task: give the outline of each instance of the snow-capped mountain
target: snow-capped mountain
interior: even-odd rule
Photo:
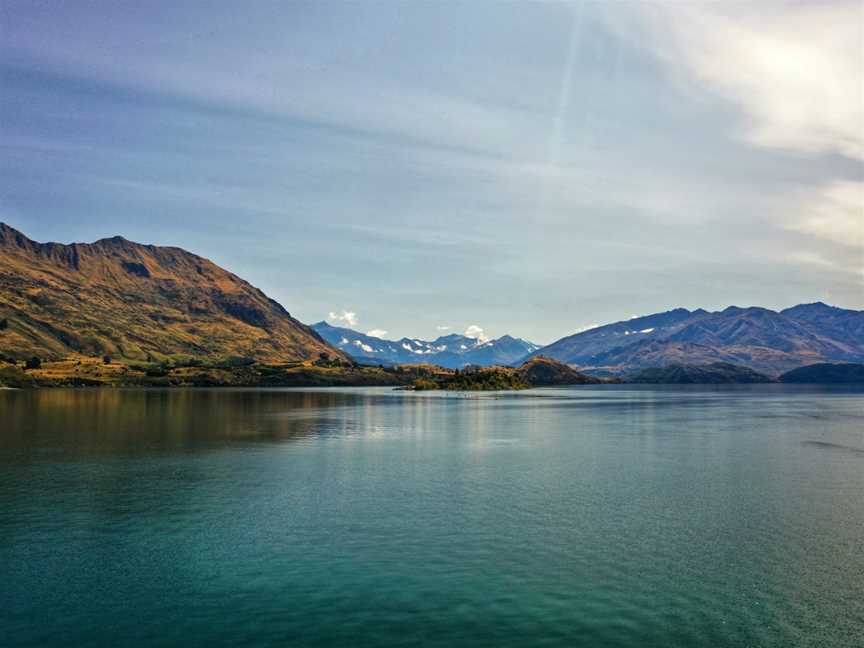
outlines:
[[[568,364],[575,365],[589,372],[617,374],[640,369],[678,364],[730,363],[748,367],[759,372],[775,376],[804,365],[820,362],[864,362],[864,311],[841,309],[819,302],[799,305],[779,312],[759,307],[729,307],[715,313],[700,309],[692,311],[682,308],[605,325],[564,337],[534,353]]]
[[[402,338],[398,340],[387,340],[370,336],[348,328],[333,326],[323,321],[311,326],[326,341],[355,358],[358,362],[374,364],[406,364],[427,363],[452,368],[460,368],[472,364],[483,366],[514,364],[541,347],[530,342],[507,335],[493,340],[483,341],[479,339],[457,334],[442,336],[430,341],[413,338]]]

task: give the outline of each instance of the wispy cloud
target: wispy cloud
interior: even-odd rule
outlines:
[[[758,146],[813,152],[836,153],[864,160],[864,103],[861,96],[864,61],[862,54],[862,27],[864,7],[860,2],[834,1],[814,3],[785,3],[779,6],[768,3],[735,3],[731,7],[720,2],[660,5],[648,4],[642,5],[654,30],[663,36],[656,41],[659,49],[675,70],[681,62],[694,79],[741,109],[747,118],[741,133],[746,140]]]
[[[859,1],[829,0],[817,3],[644,3],[639,6],[653,37],[654,48],[672,74],[686,85],[714,94],[738,110],[737,137],[757,148],[792,152],[814,158],[830,154],[857,163],[864,159],[864,48],[862,34],[864,7]],[[780,230],[802,232],[825,244],[864,250],[864,182],[841,177],[819,179],[817,174],[787,191],[774,194],[773,205],[766,205],[763,218],[771,219]],[[815,272],[835,270],[857,272],[861,264],[860,253],[829,254],[825,251],[787,252],[783,259]],[[860,165],[855,176],[861,177]]]
[[[788,254],[786,258],[789,262],[797,265],[814,266],[822,268],[835,268],[836,264],[823,256],[817,253],[809,251],[801,251]]]
[[[383,339],[387,335],[388,331],[386,330],[376,328],[369,331],[365,334],[371,337],[379,338]]]
[[[359,320],[355,312],[346,310],[342,310],[341,312],[330,311],[328,315],[328,321],[349,327],[353,327],[357,325]]]
[[[507,322],[532,340],[573,331],[573,312],[591,323],[675,306],[747,300],[774,306],[808,298],[829,281],[844,305],[861,306],[858,276],[812,261],[818,257],[848,269],[861,267],[854,208],[860,149],[860,2],[646,2],[460,3],[409,3],[394,13],[383,3],[333,3],[322,9],[306,3],[256,3],[241,22],[224,2],[204,12],[189,3],[20,3],[6,15],[0,53],[5,110],[0,147],[10,162],[0,172],[0,196],[23,230],[71,240],[123,233],[147,242],[182,244],[239,272],[306,321],[375,288],[375,319],[396,331],[431,330],[441,321]],[[332,323],[357,328],[356,312],[332,312]],[[761,281],[742,283],[740,274],[759,276]]]
[[[436,325],[436,330],[441,332],[450,330],[452,328],[451,326],[443,325],[438,325],[437,327]]]
[[[801,220],[790,225],[791,229],[847,246],[855,247],[864,250],[864,183],[851,181],[837,181],[827,187],[807,205],[803,208]]]

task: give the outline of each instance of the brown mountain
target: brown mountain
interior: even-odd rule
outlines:
[[[580,373],[567,365],[543,356],[536,356],[529,359],[517,369],[517,374],[531,386],[546,386],[602,383],[600,379]]]
[[[0,223],[0,354],[20,359],[36,355],[45,358],[58,358],[73,353],[159,360],[172,356],[218,359],[237,356],[263,361],[292,361],[316,358],[323,352],[347,360],[346,356],[326,343],[315,331],[293,318],[283,307],[256,288],[208,260],[178,248],[137,244],[117,236],[90,244],[37,243],[11,227]]]

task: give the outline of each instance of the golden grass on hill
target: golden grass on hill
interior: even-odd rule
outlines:
[[[272,362],[314,360],[322,353],[348,362],[348,356],[324,342],[313,330],[292,317],[285,309],[252,285],[203,258],[177,248],[137,244],[118,237],[89,244],[41,244],[0,223],[0,354],[20,360],[34,355],[57,360],[76,353],[91,356],[109,355],[124,359],[161,362],[178,355],[214,360],[233,357]]]

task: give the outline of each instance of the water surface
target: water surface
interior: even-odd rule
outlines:
[[[57,390],[0,392],[0,626],[3,646],[180,646],[291,645],[314,646],[778,646],[861,647],[864,627],[864,389],[761,385],[718,388],[584,387],[489,395],[416,394],[385,389],[301,390]]]

